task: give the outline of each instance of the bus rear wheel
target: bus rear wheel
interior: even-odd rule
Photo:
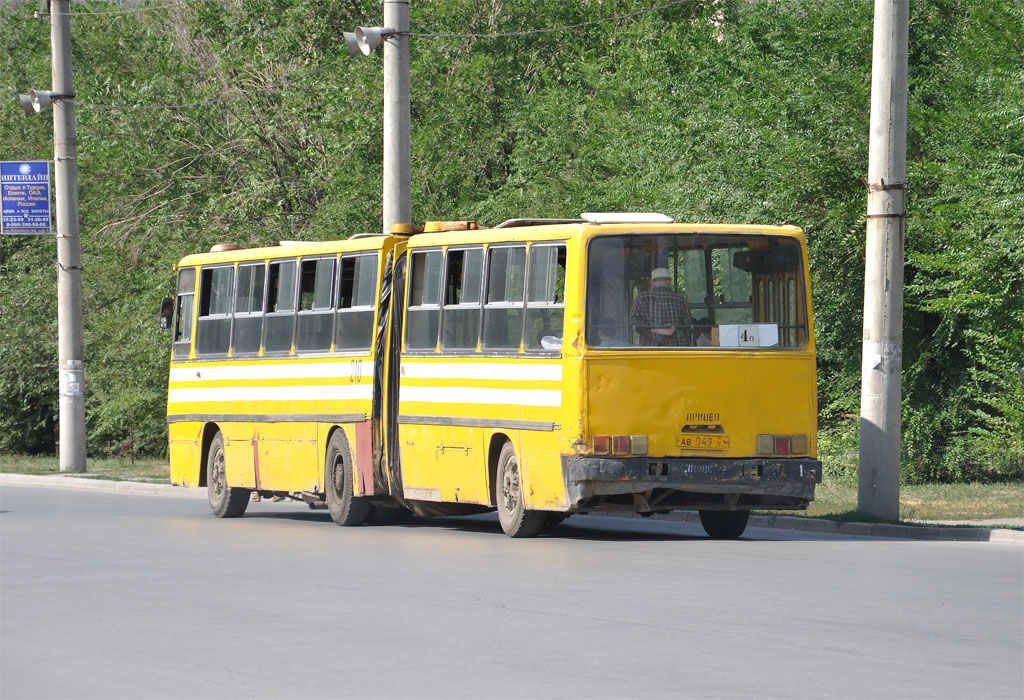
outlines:
[[[541,511],[527,510],[524,505],[520,472],[514,449],[510,442],[506,442],[500,453],[496,477],[496,503],[500,523],[504,533],[513,538],[524,538],[537,536],[544,528],[548,520],[548,513]]]
[[[338,526],[352,526],[365,524],[370,517],[372,504],[369,497],[357,497],[353,495],[352,464],[347,440],[340,429],[333,433],[326,450],[324,487],[326,504],[333,520]]]
[[[241,516],[247,508],[251,491],[247,489],[228,487],[226,476],[224,442],[222,433],[218,431],[212,440],[207,457],[207,480],[208,498],[213,514],[220,518],[232,518]]]
[[[700,510],[699,513],[702,524],[707,534],[713,539],[738,539],[746,529],[750,514],[750,510],[737,510],[733,511],[721,510]]]

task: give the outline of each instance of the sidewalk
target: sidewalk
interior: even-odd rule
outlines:
[[[1024,531],[1000,529],[997,526],[1024,526],[1024,518],[972,521],[909,521],[916,524],[858,523],[790,516],[751,515],[748,527],[833,534],[922,540],[987,542],[1024,545]],[[36,486],[77,489],[103,492],[174,497],[207,500],[206,488],[186,488],[146,482],[122,481],[61,475],[38,475],[0,474],[0,486]],[[679,521],[700,524],[699,514],[694,511],[675,511],[668,514],[650,516],[656,520]],[[638,514],[594,513],[611,517],[640,518]]]
[[[149,495],[185,498],[207,499],[206,488],[193,489],[177,487],[172,485],[137,481],[120,481],[102,478],[94,478],[59,475],[28,475],[0,473],[0,486],[37,486],[140,495]]]

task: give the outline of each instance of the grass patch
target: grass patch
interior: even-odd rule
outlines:
[[[86,472],[75,476],[104,479],[164,483],[169,483],[169,465],[166,461],[137,459],[133,463],[126,459],[108,458],[110,459],[86,459]],[[10,473],[36,475],[55,475],[60,474],[58,458],[49,456],[0,455],[0,473]]]
[[[970,483],[962,484],[900,485],[900,520],[977,520],[1024,517],[1024,483]],[[815,499],[805,513],[794,513],[811,517],[863,522],[880,522],[865,514],[857,513],[857,483],[826,482],[817,486]]]

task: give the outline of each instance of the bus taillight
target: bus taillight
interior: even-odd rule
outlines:
[[[616,435],[612,437],[612,452],[616,455],[626,455],[630,453],[630,443],[629,436],[625,435]]]
[[[630,437],[631,447],[631,454],[641,456],[647,454],[647,435],[634,435]]]
[[[758,434],[757,439],[757,454],[774,455],[806,454],[807,448],[807,434],[784,435]]]
[[[602,435],[594,435],[592,439],[592,453],[597,454],[632,455],[637,456],[647,455],[648,440],[646,435],[618,435],[614,436]]]

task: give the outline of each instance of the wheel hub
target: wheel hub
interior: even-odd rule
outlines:
[[[509,464],[504,471],[502,486],[502,494],[504,505],[506,512],[511,513],[517,509],[519,504],[519,485],[518,472],[515,464]]]

